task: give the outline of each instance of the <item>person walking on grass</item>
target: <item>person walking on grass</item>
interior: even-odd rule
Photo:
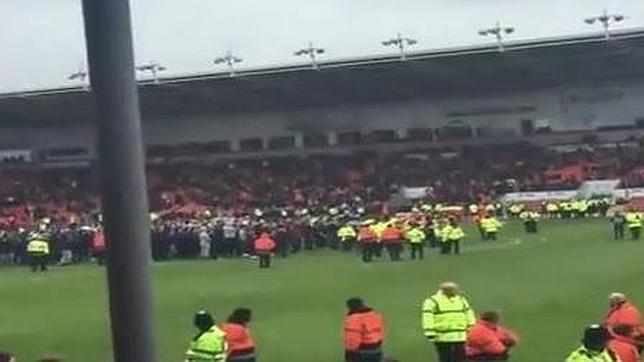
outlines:
[[[464,362],[466,357],[465,345],[468,331],[475,323],[475,315],[467,299],[461,295],[458,285],[453,282],[444,282],[439,286],[439,290],[433,295],[429,297],[424,301],[422,311],[422,326],[425,337],[434,344],[439,358],[439,362]]]
[[[566,362],[622,362],[613,351],[606,347],[609,337],[609,333],[607,329],[599,325],[590,325],[584,331],[584,336],[582,340],[582,345],[571,353],[566,360]]]
[[[516,333],[501,325],[500,322],[501,317],[499,311],[488,311],[481,314],[479,318],[472,328],[468,331],[466,343],[466,354],[469,361],[485,362],[500,361],[509,361],[509,350],[518,343],[518,337]]]
[[[385,336],[385,326],[383,317],[375,310],[366,306],[361,298],[354,297],[346,301],[346,305],[348,309],[344,324],[344,336],[345,358],[345,362],[381,362],[383,359],[383,351],[382,349]]]
[[[259,268],[270,268],[271,264],[271,255],[275,248],[276,244],[272,237],[268,233],[264,232],[255,240],[254,245],[255,251],[259,259]]]
[[[30,237],[27,246],[27,252],[31,260],[31,268],[32,272],[36,272],[40,271],[43,272],[47,271],[47,267],[50,251],[50,239],[43,233],[33,233]]]
[[[228,354],[226,362],[256,362],[256,355],[255,344],[248,327],[251,320],[252,313],[250,309],[246,308],[236,308],[233,312],[225,324],[222,325],[222,329],[225,333],[228,346]]]
[[[224,331],[219,328],[215,323],[213,316],[209,313],[205,311],[200,311],[194,315],[193,324],[198,330],[197,334],[190,343],[188,350],[185,357],[185,362],[225,362],[227,355],[227,344]]]
[[[405,237],[410,247],[410,259],[414,260],[418,257],[420,260],[424,259],[424,251],[426,236],[426,234],[421,227],[416,224],[412,223],[409,230],[405,233]]]
[[[633,338],[634,330],[632,326],[621,324],[614,327],[610,333],[611,337],[608,343],[608,348],[614,352],[619,358],[621,362],[640,362],[640,353],[637,341]]]

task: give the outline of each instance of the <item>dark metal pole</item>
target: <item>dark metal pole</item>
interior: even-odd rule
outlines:
[[[144,155],[142,146],[140,117],[134,69],[129,0],[83,0],[83,7],[92,93],[97,116],[98,148],[103,184],[103,209],[108,250],[108,260],[107,267],[114,360],[118,362],[155,362],[152,298],[149,271],[150,257],[149,230],[149,215],[144,168]]]

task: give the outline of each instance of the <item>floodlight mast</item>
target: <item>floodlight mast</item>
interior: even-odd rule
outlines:
[[[308,56],[311,61],[311,65],[314,70],[319,70],[319,65],[317,59],[317,55],[325,54],[325,49],[316,47],[314,47],[312,42],[309,42],[308,47],[300,49],[294,52],[294,56]]]
[[[397,33],[396,37],[382,41],[381,44],[384,46],[396,46],[399,50],[401,60],[407,60],[406,51],[406,47],[417,44],[417,40],[410,38],[401,36],[401,33]]]
[[[81,68],[76,72],[72,73],[68,75],[68,80],[76,81],[80,82],[83,89],[88,90],[88,92],[91,88],[87,79],[89,75],[86,71]]]
[[[94,0],[82,0],[90,77],[92,89],[91,95],[95,106],[99,163],[104,180],[102,188],[102,203],[104,226],[108,248],[107,274],[108,280],[113,352],[113,359],[117,362],[156,362],[154,338],[153,308],[149,266],[151,257],[149,228],[150,224],[145,175],[140,116],[134,65],[129,0],[98,1]]]
[[[162,71],[165,71],[167,68],[161,64],[157,62],[149,61],[150,62],[137,66],[136,65],[136,70],[140,71],[141,72],[150,72],[152,76],[152,78],[155,83],[159,83],[159,80],[158,73]]]
[[[608,40],[611,38],[610,31],[610,27],[615,24],[622,22],[625,18],[625,16],[620,14],[609,14],[605,8],[600,15],[591,17],[584,19],[584,22],[590,25],[595,25],[593,24],[599,23],[603,30],[605,39]]]
[[[479,30],[478,34],[482,36],[495,36],[497,43],[499,52],[504,52],[505,48],[503,43],[504,35],[508,35],[514,33],[515,29],[512,27],[506,27],[502,26],[500,22],[496,20],[495,26],[491,28]]]
[[[226,64],[228,68],[230,77],[232,77],[236,76],[234,65],[243,61],[243,59],[235,56],[231,53],[233,52],[228,51],[225,56],[215,58],[213,61],[213,64],[216,65],[222,64]]]

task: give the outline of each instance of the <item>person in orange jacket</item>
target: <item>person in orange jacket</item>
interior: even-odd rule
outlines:
[[[228,319],[226,323],[221,326],[226,335],[226,341],[228,345],[228,349],[227,362],[256,362],[256,355],[255,344],[248,327],[253,312],[247,308],[236,308]]]
[[[383,358],[382,348],[385,335],[385,326],[383,317],[373,309],[366,306],[361,298],[354,297],[346,301],[348,312],[345,318],[344,331],[345,362],[381,362]]]
[[[518,336],[512,331],[506,328],[500,324],[500,313],[497,311],[489,311],[481,314],[479,318],[468,332],[465,346],[466,350],[466,355],[469,361],[507,361],[509,357],[509,350],[518,343]]]
[[[377,241],[377,235],[373,230],[368,223],[363,223],[359,230],[358,235],[358,241],[360,245],[361,249],[362,257],[363,262],[371,262],[374,254],[375,254],[375,248]]]
[[[612,328],[611,334],[611,338],[608,343],[608,348],[614,352],[619,358],[620,362],[640,362],[640,354],[638,350],[637,343],[632,337],[633,333],[633,327],[628,325],[618,324]]]
[[[635,305],[629,301],[624,293],[614,292],[609,297],[609,304],[610,308],[604,318],[603,325],[612,333],[614,327],[621,324],[633,327],[633,333],[632,337],[641,342],[644,331],[641,314]]]
[[[271,260],[271,254],[275,248],[276,244],[272,238],[269,233],[263,232],[254,242],[254,247],[255,251],[259,258],[259,268],[270,268]]]
[[[93,254],[97,261],[99,265],[104,265],[105,263],[107,250],[105,236],[104,232],[102,227],[98,227],[95,231],[92,237],[91,244]]]
[[[384,230],[381,237],[383,243],[386,248],[389,255],[391,261],[396,261],[400,260],[400,256],[402,251],[404,239],[404,235],[401,229],[393,225],[388,225]]]

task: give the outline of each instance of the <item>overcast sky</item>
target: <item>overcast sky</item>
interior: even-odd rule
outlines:
[[[474,44],[489,41],[475,33],[478,29],[491,26],[495,20],[517,28],[511,39],[523,39],[598,31],[596,27],[583,23],[582,18],[597,14],[604,9],[629,16],[618,28],[644,27],[644,0],[272,0],[132,0],[135,53],[137,62],[152,60],[161,62],[168,67],[167,75],[212,71],[212,58],[230,51],[244,59],[243,67],[256,67],[302,61],[293,56],[293,51],[311,41],[327,50],[326,59],[349,57],[393,52],[380,46],[380,41],[399,33],[419,40],[416,50]],[[69,74],[85,66],[85,50],[80,0],[0,0],[0,92],[39,88],[76,85],[66,79]]]

